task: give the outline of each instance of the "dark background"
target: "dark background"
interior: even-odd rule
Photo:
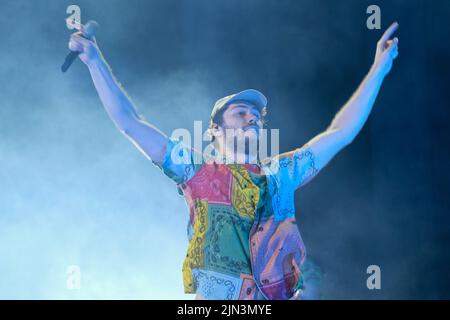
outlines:
[[[206,121],[213,103],[220,97],[249,88],[259,89],[269,98],[269,128],[280,128],[281,152],[287,151],[302,145],[329,125],[334,115],[352,94],[369,69],[374,57],[376,42],[392,21],[399,21],[399,55],[391,72],[385,80],[372,112],[360,135],[344,150],[309,184],[296,193],[297,218],[308,253],[324,271],[323,299],[450,299],[450,212],[447,198],[449,187],[449,70],[450,2],[442,0],[346,1],[193,0],[76,1],[82,11],[82,22],[95,18],[100,24],[97,40],[107,61],[144,116],[167,133],[178,127],[192,128],[194,119]],[[69,1],[2,1],[1,28],[1,89],[0,134],[3,168],[0,172],[2,194],[0,206],[3,232],[1,253],[7,252],[6,243],[13,243],[20,249],[22,225],[14,232],[6,232],[21,214],[34,215],[39,212],[28,206],[24,212],[18,204],[33,201],[39,203],[57,201],[55,207],[72,208],[82,202],[86,208],[117,199],[117,190],[108,189],[107,185],[120,184],[121,210],[143,224],[151,214],[151,206],[162,197],[168,211],[176,191],[175,187],[120,137],[102,109],[86,68],[78,60],[64,76],[59,70],[65,56],[70,32],[63,23]],[[26,284],[13,290],[0,286],[1,297],[61,297],[57,294],[30,293]],[[26,252],[19,249],[0,261],[4,276],[14,280],[19,255]],[[366,9],[371,3],[381,7],[382,30],[368,30]],[[381,290],[368,290],[366,268],[373,263],[381,268]],[[107,154],[111,148],[117,151],[108,160],[108,170],[102,165],[89,167],[100,153]],[[159,185],[155,190],[146,190],[145,206],[135,206],[141,199],[139,187],[150,183]],[[161,225],[169,225],[187,212],[182,210],[177,217],[160,221]],[[126,221],[120,213],[109,216],[110,220]],[[181,282],[180,263],[172,277]],[[131,241],[125,232],[115,243]],[[70,100],[75,107],[63,111],[62,104],[70,105]],[[56,229],[68,219],[62,219],[52,225]],[[55,232],[51,243],[63,241]],[[42,185],[48,186],[48,193],[41,193]],[[25,170],[28,180],[18,178]],[[56,166],[41,167],[53,160]],[[33,227],[25,233],[33,238]],[[104,297],[99,293],[84,297]],[[127,161],[139,163],[138,169]],[[119,157],[125,148],[127,157]],[[87,176],[96,176],[94,184]],[[72,172],[68,181],[65,172]]]

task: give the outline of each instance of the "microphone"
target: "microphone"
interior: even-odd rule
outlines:
[[[71,22],[72,25],[81,32],[80,36],[89,40],[92,40],[98,27],[98,23],[95,21],[91,20],[87,22],[85,26],[84,26],[79,23],[75,21]],[[71,65],[76,59],[80,53],[79,51],[69,51],[71,52],[67,55],[63,64],[61,67],[61,72],[66,72],[69,68]]]

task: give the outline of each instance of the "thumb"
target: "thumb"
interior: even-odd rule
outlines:
[[[398,45],[398,41],[399,41],[397,37],[394,38],[386,43],[388,44],[387,49],[387,50],[391,50],[395,49]]]
[[[395,59],[398,55],[398,38],[394,38],[388,50],[389,50],[390,55]]]

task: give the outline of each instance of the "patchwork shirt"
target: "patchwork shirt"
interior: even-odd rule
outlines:
[[[165,155],[162,164],[154,163],[169,177],[176,182],[180,194],[184,196],[189,210],[189,219],[187,229],[189,243],[187,253],[182,268],[184,289],[185,293],[196,293],[199,297],[209,299],[289,299],[301,289],[301,267],[306,255],[305,247],[295,220],[294,194],[295,190],[308,182],[318,172],[314,164],[314,155],[309,146],[305,145],[286,156],[278,156],[258,164],[229,164],[213,162],[203,162],[199,164],[194,161],[195,151],[178,140],[170,138],[167,142]]]

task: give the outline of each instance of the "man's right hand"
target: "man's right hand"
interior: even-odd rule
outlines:
[[[85,63],[88,67],[94,64],[99,61],[102,57],[102,55],[94,37],[90,40],[82,37],[83,33],[82,30],[72,33],[68,46],[71,51],[76,51],[80,52],[79,57],[83,63]]]

